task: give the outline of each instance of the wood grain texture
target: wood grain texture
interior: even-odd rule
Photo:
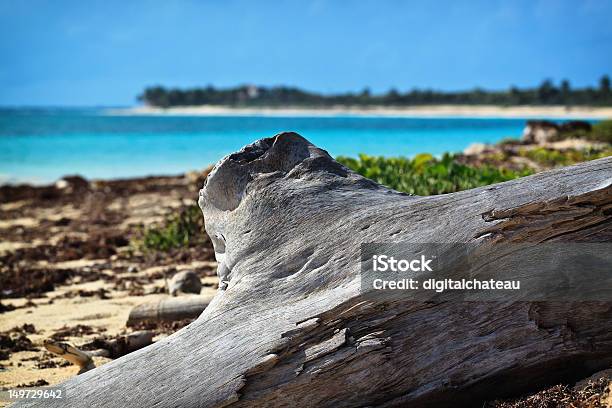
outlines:
[[[200,193],[200,203],[219,263],[219,274],[225,284],[197,321],[164,340],[65,382],[68,397],[61,406],[78,407],[144,406],[157,407],[282,406],[294,407],[331,406],[458,406],[531,389],[546,381],[608,367],[612,362],[612,303],[469,302],[423,303],[365,297],[360,293],[360,242],[408,241],[415,242],[456,242],[578,240],[609,240],[611,227],[612,181],[612,157],[503,183],[447,195],[417,198],[396,192],[353,173],[334,161],[328,154],[294,133],[286,133],[258,141],[219,161]]]

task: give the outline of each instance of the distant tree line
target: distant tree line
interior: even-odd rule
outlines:
[[[598,87],[572,88],[568,80],[564,80],[557,86],[550,80],[544,80],[538,88],[521,88],[513,87],[503,91],[487,91],[479,88],[467,91],[447,92],[415,89],[402,93],[394,88],[383,94],[372,94],[368,88],[358,93],[348,93],[332,95],[324,95],[287,86],[267,87],[245,85],[232,88],[220,89],[212,87],[185,89],[168,89],[161,86],[148,87],[138,99],[149,106],[162,107],[209,105],[242,106],[291,106],[320,107],[336,105],[365,106],[396,106],[445,104],[454,105],[555,105],[566,106],[577,105],[612,106],[612,93],[610,89],[610,78],[606,74],[600,79]]]

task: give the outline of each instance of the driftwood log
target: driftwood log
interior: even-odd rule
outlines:
[[[361,296],[359,250],[361,242],[400,241],[425,242],[468,242],[477,244],[492,239],[499,241],[611,240],[612,157],[499,184],[441,196],[413,197],[395,192],[348,171],[323,151],[292,132],[256,142],[218,162],[200,193],[200,203],[219,263],[219,273],[225,284],[197,321],[164,340],[65,382],[68,397],[61,406],[80,407],[140,406],[169,407],[268,406],[308,407],[319,406],[458,406],[465,404],[481,406],[484,400],[525,392],[548,382],[583,376],[612,364],[612,304],[603,302],[419,302]]]
[[[138,305],[131,310],[126,323],[127,326],[133,326],[141,322],[176,321],[186,319],[193,319],[199,316],[212,300],[212,296],[203,296],[196,295],[189,296],[166,298]]]
[[[97,350],[89,351],[83,351],[67,343],[55,341],[51,339],[45,340],[44,347],[50,352],[59,356],[80,367],[79,375],[96,367],[92,357],[99,356],[115,359],[152,344],[154,333],[151,331],[138,331],[127,335],[119,336],[109,340],[94,340],[95,345],[99,347]]]

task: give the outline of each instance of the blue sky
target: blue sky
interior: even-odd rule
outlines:
[[[322,92],[357,91],[368,85],[375,92],[387,91],[391,87],[406,91],[414,87],[453,90],[479,87],[501,89],[510,85],[531,86],[548,77],[557,81],[567,77],[574,86],[595,85],[601,75],[612,71],[612,0],[588,1],[539,0],[531,1],[432,1],[338,0],[254,1],[240,0],[207,1],[132,0],[78,1],[0,0],[0,105],[133,105],[136,96],[145,86],[157,84],[182,87],[202,85],[229,86],[246,83],[267,85],[286,84]]]

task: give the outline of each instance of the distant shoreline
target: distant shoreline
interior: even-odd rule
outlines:
[[[517,118],[584,119],[603,119],[612,118],[612,107],[572,107],[568,108],[561,106],[517,106],[463,105],[431,105],[404,107],[368,107],[334,106],[327,108],[284,107],[237,107],[206,105],[204,106],[188,106],[163,108],[144,106],[120,109],[108,109],[107,113],[113,115],[142,115],[197,116],[273,116],[283,117],[290,116],[369,116],[419,118],[447,118],[451,117],[466,118]]]

